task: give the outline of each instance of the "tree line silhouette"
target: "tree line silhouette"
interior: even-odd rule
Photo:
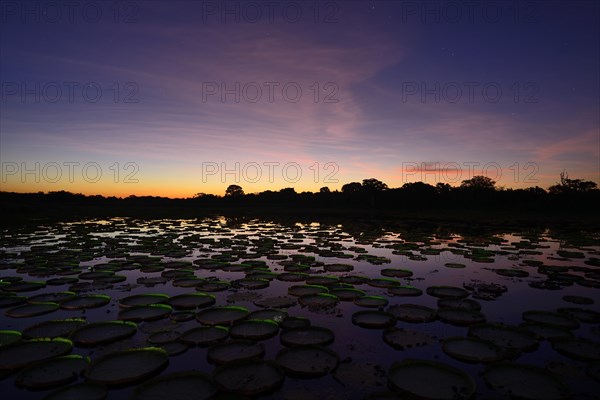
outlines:
[[[68,215],[72,214],[137,215],[152,215],[166,210],[190,213],[201,210],[254,209],[287,211],[291,213],[295,210],[332,212],[343,211],[386,211],[406,213],[417,211],[435,210],[439,212],[484,211],[488,212],[507,211],[534,211],[544,213],[594,212],[600,202],[600,192],[595,182],[569,178],[565,171],[560,176],[560,181],[546,190],[538,186],[521,189],[497,187],[495,181],[485,176],[475,176],[454,187],[446,183],[429,184],[422,182],[406,183],[398,188],[389,188],[387,184],[375,178],[365,179],[361,182],[351,182],[343,185],[340,191],[332,191],[326,186],[315,192],[296,192],[294,188],[286,188],[276,191],[269,190],[258,193],[245,193],[240,185],[229,185],[223,196],[199,193],[190,198],[176,199],[153,196],[130,196],[123,198],[76,194],[64,191],[29,193],[0,192],[0,206],[6,215]]]

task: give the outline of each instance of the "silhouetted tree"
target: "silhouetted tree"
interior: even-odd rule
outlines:
[[[560,172],[560,183],[555,184],[548,189],[551,194],[559,194],[571,192],[587,192],[596,189],[597,185],[595,182],[578,179],[570,179],[566,171]]]
[[[346,194],[351,193],[356,193],[361,191],[362,187],[361,183],[357,182],[352,182],[342,186],[342,192]]]
[[[369,192],[377,192],[387,190],[388,188],[387,184],[381,181],[374,178],[369,178],[371,179],[364,179],[362,183],[362,189]]]
[[[330,191],[329,187],[325,186],[326,187],[321,187],[319,191],[321,193],[331,193],[331,189]]]
[[[485,176],[479,175],[467,180],[463,180],[460,187],[462,188],[482,190],[494,190],[496,182],[490,178]]]
[[[225,196],[229,196],[233,197],[242,196],[244,195],[244,192],[241,186],[232,184],[233,185],[229,185],[227,189],[226,188]]]

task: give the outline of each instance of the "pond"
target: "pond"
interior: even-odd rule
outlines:
[[[600,391],[600,232],[569,227],[537,228],[525,226],[501,227],[382,220],[310,221],[214,217],[180,220],[119,218],[25,224],[0,230],[0,389],[6,399],[85,399],[206,398],[325,399],[461,398],[498,399],[513,396],[535,399],[568,398],[593,399]]]

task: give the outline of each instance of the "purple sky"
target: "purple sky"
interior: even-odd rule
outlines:
[[[189,1],[73,2],[71,9],[61,3],[2,1],[0,40],[2,191],[66,190],[90,194],[190,196],[198,192],[222,194],[229,184],[239,184],[248,192],[294,187],[298,190],[338,189],[345,183],[375,177],[394,187],[417,180],[455,184],[474,175],[486,174],[505,187],[550,186],[565,168],[571,177],[600,181],[599,50],[600,5],[591,1],[490,2],[398,1],[245,2]]]

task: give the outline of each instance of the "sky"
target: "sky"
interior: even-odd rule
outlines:
[[[457,185],[475,175],[485,175],[507,188],[555,185],[563,169],[572,177],[600,182],[600,3],[595,1],[184,1],[81,1],[61,2],[0,0],[0,191],[26,192],[65,190],[89,195],[190,197],[198,193],[223,194],[228,185],[237,184],[248,193],[292,187],[299,191],[338,190],[345,183],[376,177],[394,188],[413,181]]]

